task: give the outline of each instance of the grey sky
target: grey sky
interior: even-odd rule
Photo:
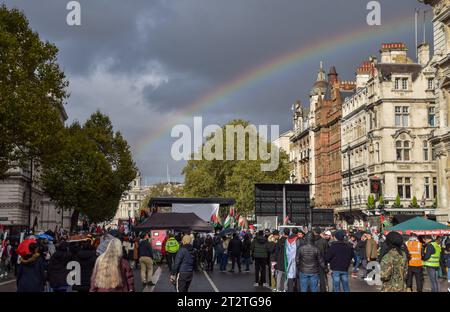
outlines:
[[[70,120],[84,121],[97,108],[110,116],[116,128],[123,132],[132,147],[137,164],[147,182],[166,180],[166,167],[169,166],[172,180],[182,181],[181,170],[184,163],[171,160],[170,149],[173,140],[169,131],[136,152],[137,142],[164,127],[168,118],[210,91],[245,72],[293,49],[305,47],[322,38],[328,38],[360,28],[383,33],[375,39],[321,52],[293,65],[289,69],[275,72],[261,80],[236,91],[195,114],[203,117],[205,123],[223,123],[234,118],[244,118],[256,124],[279,124],[282,132],[291,127],[291,105],[298,98],[307,103],[309,90],[316,76],[319,61],[323,59],[327,68],[334,64],[343,79],[353,79],[354,68],[371,54],[377,54],[381,42],[407,42],[412,57],[414,37],[413,18],[414,7],[422,7],[417,0],[380,1],[382,8],[382,26],[370,28],[366,23],[366,0],[244,0],[80,0],[82,26],[72,28],[66,24],[66,0],[5,0],[9,7],[14,6],[24,11],[34,29],[45,39],[55,43],[60,49],[59,60],[69,79],[71,96],[68,101],[67,110]],[[411,28],[409,32],[392,30],[384,33],[383,23],[396,18],[411,15]],[[193,117],[188,114],[185,119],[188,123]]]

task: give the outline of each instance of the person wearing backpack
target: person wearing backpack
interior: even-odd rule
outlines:
[[[177,253],[180,247],[179,243],[175,238],[175,237],[173,233],[169,233],[169,237],[166,242],[165,247],[166,258],[169,270],[172,270],[172,267]]]

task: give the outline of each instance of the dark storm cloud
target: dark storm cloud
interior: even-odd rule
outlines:
[[[163,127],[172,114],[187,107],[192,102],[233,78],[282,54],[323,39],[356,29],[368,27],[366,23],[366,0],[317,0],[313,1],[273,0],[80,0],[82,11],[82,26],[76,27],[66,26],[67,0],[5,0],[7,6],[16,6],[24,11],[34,29],[45,39],[55,43],[60,49],[59,60],[71,83],[70,89],[71,95],[67,108],[70,118],[83,121],[96,108],[110,115],[116,127],[125,134],[133,148],[145,137]],[[323,58],[328,67],[334,63],[343,79],[353,79],[354,68],[366,57],[377,52],[380,42],[373,40],[366,44],[341,49],[331,54],[319,51],[315,56],[289,70],[250,85],[221,99],[218,103],[196,114],[203,116],[206,122],[222,124],[231,119],[242,118],[258,124],[280,124],[280,130],[287,130],[291,124],[291,105],[298,97],[307,104],[309,90],[315,78],[319,61]],[[170,161],[170,133],[165,133],[160,140],[142,148],[136,159],[144,175],[164,178],[167,164],[175,171],[173,175],[179,177],[182,164]],[[412,19],[414,8],[420,6],[416,0],[382,0],[382,23],[397,17],[410,14]],[[406,41],[412,49],[413,31],[411,23],[411,34],[406,38],[386,35],[380,41]]]

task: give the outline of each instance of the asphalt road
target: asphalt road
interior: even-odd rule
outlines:
[[[216,270],[212,272],[195,272],[190,289],[191,292],[271,292],[270,289],[263,287],[253,287],[254,277],[254,267],[252,267],[250,272],[235,273],[223,272]],[[136,292],[174,292],[176,291],[173,285],[169,283],[169,272],[166,263],[155,267],[153,281],[157,286],[142,288],[139,270],[134,270]],[[364,281],[358,278],[354,278],[350,277],[350,288],[351,292],[379,292],[380,286],[370,286]],[[16,292],[16,285],[14,275],[10,274],[7,279],[0,279],[0,292]],[[446,280],[440,280],[441,291],[446,292],[448,286]],[[427,277],[425,277],[425,282],[424,291],[430,292],[430,285]],[[331,284],[331,278],[329,278],[329,289],[332,289]],[[230,268],[231,264],[229,264],[228,269]]]

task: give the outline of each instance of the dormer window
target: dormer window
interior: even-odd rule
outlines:
[[[430,90],[434,90],[434,79],[432,78],[428,78],[427,81],[427,89]]]
[[[395,78],[394,83],[395,81],[394,88],[396,90],[408,90],[408,78]]]
[[[408,79],[406,78],[402,78],[402,90],[408,90]]]

